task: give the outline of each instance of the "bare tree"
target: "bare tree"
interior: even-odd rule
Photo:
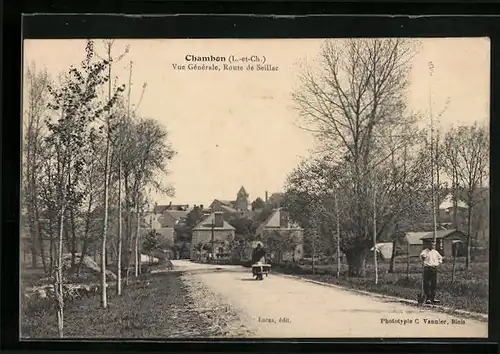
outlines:
[[[483,175],[487,175],[489,151],[489,141],[488,132],[486,127],[476,122],[470,126],[459,126],[448,131],[445,136],[447,171],[455,181],[456,186],[460,186],[464,189],[467,208],[467,248],[466,267],[468,267],[471,259],[472,221],[476,204],[482,199],[478,194],[480,191]]]
[[[373,241],[371,233],[372,217],[369,206],[372,194],[368,192],[370,184],[370,177],[377,166],[391,156],[383,154],[384,139],[379,139],[384,133],[412,123],[416,117],[406,114],[405,92],[407,87],[411,60],[416,52],[416,48],[407,39],[392,38],[394,39],[370,39],[326,40],[320,55],[320,69],[316,70],[305,66],[300,74],[300,87],[292,94],[300,113],[307,125],[303,128],[313,133],[338,162],[344,161],[349,172],[353,204],[351,213],[354,229],[350,244],[345,250],[352,275],[364,275],[364,263],[367,252]],[[403,140],[397,144],[402,148]]]
[[[23,147],[23,191],[22,195],[27,213],[27,222],[31,240],[30,244],[33,268],[37,266],[37,255],[39,255],[45,272],[49,270],[46,263],[44,244],[44,238],[42,232],[40,223],[39,194],[39,184],[38,177],[41,172],[43,157],[42,159],[43,129],[43,117],[47,108],[48,96],[48,87],[50,83],[50,78],[46,70],[38,71],[33,63],[28,69],[26,74],[27,100],[25,116]]]

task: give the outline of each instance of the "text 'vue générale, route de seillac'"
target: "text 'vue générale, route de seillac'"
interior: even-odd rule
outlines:
[[[280,69],[277,65],[273,65],[267,62],[266,56],[253,55],[234,55],[232,54],[227,56],[201,55],[187,54],[177,63],[172,63],[172,68],[176,71],[232,71],[239,72],[243,71],[260,72],[276,72]]]

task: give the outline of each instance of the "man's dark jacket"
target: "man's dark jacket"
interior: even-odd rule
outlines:
[[[266,253],[264,249],[262,248],[255,248],[252,254],[252,263],[254,264],[258,262],[261,258],[265,256]]]

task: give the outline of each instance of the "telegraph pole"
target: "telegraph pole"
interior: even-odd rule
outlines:
[[[437,229],[436,206],[435,197],[434,174],[434,120],[432,112],[432,101],[431,82],[434,70],[434,66],[432,62],[428,62],[429,74],[429,110],[431,129],[431,143],[430,141],[431,149],[430,153],[431,157],[431,185],[432,203],[433,225],[433,242],[436,243],[437,235]]]
[[[374,252],[374,256],[375,278],[375,284],[378,284],[378,272],[377,251],[377,228],[376,201],[376,185],[375,180],[376,179],[372,178],[373,188],[373,232]]]
[[[337,191],[335,191],[334,194],[335,209],[336,213],[337,233],[337,280],[341,279],[340,278],[340,268],[341,264],[340,259],[340,222],[338,205],[337,196]]]

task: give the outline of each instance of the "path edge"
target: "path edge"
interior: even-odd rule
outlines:
[[[363,295],[400,303],[416,307],[418,306],[417,301],[413,300],[396,297],[357,289],[339,285],[305,278],[300,276],[278,273],[281,277],[282,276],[286,278],[294,279],[319,285],[326,286]],[[451,314],[459,315],[462,317],[478,320],[482,322],[488,322],[488,315],[486,314],[458,309],[437,305],[434,305],[433,307],[428,309],[446,313]]]

